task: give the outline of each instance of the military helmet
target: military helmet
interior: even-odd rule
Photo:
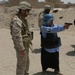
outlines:
[[[31,6],[30,3],[29,3],[25,1],[21,1],[19,4],[19,9],[23,9],[23,10],[27,9],[31,10]]]
[[[45,9],[44,7],[45,11],[47,9],[51,9],[51,6],[49,5],[45,5]]]

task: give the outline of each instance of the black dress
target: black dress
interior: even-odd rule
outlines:
[[[41,60],[42,70],[45,71],[46,71],[47,68],[51,68],[59,71],[59,52],[51,53],[47,52],[43,47],[41,50]]]

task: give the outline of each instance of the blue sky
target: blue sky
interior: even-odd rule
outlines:
[[[63,3],[72,2],[70,3],[75,3],[75,0],[62,0],[60,0],[65,2]],[[46,1],[44,0],[37,0],[40,1]],[[0,0],[1,1],[3,0]],[[6,0],[6,1],[7,1],[8,0]]]

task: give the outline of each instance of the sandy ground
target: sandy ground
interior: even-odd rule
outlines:
[[[62,45],[60,48],[61,49],[60,52],[60,67],[61,71],[63,74],[64,75],[75,75],[75,50],[74,52],[75,44],[75,32],[74,34],[75,30],[75,27],[73,26],[72,25],[69,29],[62,32],[60,32],[57,34],[61,37]],[[16,75],[16,53],[14,47],[13,42],[11,38],[10,31],[9,29],[3,28],[4,29],[0,29],[0,75]],[[29,54],[30,58],[30,69],[29,71],[30,75],[45,75],[43,74],[42,73],[41,65],[40,56],[40,39],[39,30],[35,30],[34,32],[34,36],[33,43],[34,53],[31,52],[31,49]],[[49,68],[48,70],[47,68],[47,75],[55,75],[53,72],[53,70]]]
[[[16,8],[16,7],[7,8],[1,7],[0,8],[0,75],[16,75],[16,52],[14,48],[13,41],[12,41],[9,28],[11,15],[15,12]],[[61,71],[63,74],[64,75],[75,75],[75,50],[74,52],[75,44],[75,27],[73,24],[69,29],[62,32],[60,32],[57,34],[61,37],[62,45],[60,48],[60,67]],[[36,9],[32,10],[32,15],[29,16],[30,27],[32,23],[33,25],[34,23],[34,38],[32,42],[33,42],[33,46],[34,52],[33,54],[30,49],[30,55],[29,53],[30,59],[30,69],[29,71],[30,75],[45,75],[40,71],[42,71],[41,67],[40,54],[40,36],[38,26],[38,20],[37,22],[39,12],[43,10],[44,9]],[[54,19],[54,23],[59,24],[64,24],[66,22],[71,22],[73,23],[74,18],[75,20],[75,8],[67,8],[69,9],[64,9],[61,11],[56,12],[58,13],[54,13],[53,14],[52,9],[50,13],[54,15],[55,21]],[[48,69],[47,72],[48,75],[54,75],[53,71],[52,69]],[[63,17],[61,20],[60,17]]]

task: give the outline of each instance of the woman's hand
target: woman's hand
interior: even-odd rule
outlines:
[[[65,29],[68,29],[70,25],[66,24],[64,26]]]

